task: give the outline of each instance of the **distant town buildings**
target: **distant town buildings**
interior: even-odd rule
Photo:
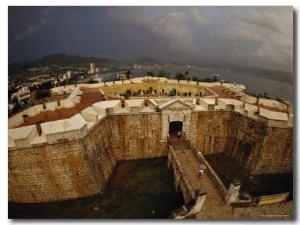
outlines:
[[[11,100],[12,100],[16,97],[19,103],[22,104],[26,104],[31,101],[31,96],[29,88],[27,86],[25,87],[20,87],[18,91],[18,92],[13,93],[11,96]]]
[[[95,63],[90,63],[90,68],[89,73],[95,73],[96,72],[96,68]]]

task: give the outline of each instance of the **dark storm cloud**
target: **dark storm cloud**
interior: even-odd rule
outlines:
[[[196,7],[180,6],[176,7],[168,6],[142,6],[138,7],[130,6],[101,7],[84,6],[82,7],[9,7],[9,61],[33,60],[47,54],[59,52],[87,56],[107,57],[113,59],[136,59],[142,56],[149,56],[160,59],[169,60],[203,60],[207,59],[232,62],[238,64],[247,65],[275,70],[293,71],[293,7],[287,7],[211,7],[203,6]]]

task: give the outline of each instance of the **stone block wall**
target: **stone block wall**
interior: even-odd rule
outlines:
[[[260,156],[254,171],[256,173],[290,173],[293,169],[294,164],[293,161],[293,128],[286,128],[266,127],[266,134],[261,150]]]
[[[109,121],[111,132],[111,140],[115,155],[118,160],[124,160],[146,158],[158,157],[167,155],[167,142],[160,142],[161,128],[161,113],[151,113],[149,114],[113,115],[108,116],[107,120]]]
[[[276,127],[270,127],[256,120],[236,112],[228,111],[204,111],[202,112],[192,113],[191,119],[190,132],[187,137],[192,145],[201,151],[203,155],[212,154],[223,152],[241,166],[253,174],[282,173],[291,173],[293,170],[293,129],[289,127],[284,128]]]
[[[8,175],[8,200],[14,202],[45,202],[69,199],[86,196],[100,192],[102,190],[93,181],[93,175],[87,171],[89,170],[83,152],[83,147],[80,143],[80,141],[75,141],[57,144],[9,151],[8,158],[9,162]]]
[[[119,115],[112,115],[107,117],[94,126],[82,139],[61,142],[54,144],[48,144],[13,150],[8,150],[9,170],[8,174],[9,192],[9,201],[16,202],[46,202],[70,199],[92,195],[103,191],[112,173],[117,160],[124,160],[157,157],[167,155],[167,143],[160,143],[161,127],[161,113],[153,113],[151,114]]]
[[[116,162],[116,158],[112,149],[110,138],[111,137],[109,126],[104,119],[82,139],[64,142],[8,151],[8,200],[12,202],[46,202],[72,199],[86,196],[90,196],[103,191],[111,175]]]
[[[228,135],[228,131],[227,127],[229,122],[227,122],[230,117],[230,111],[204,111],[202,112],[192,113],[191,117],[191,121],[190,130],[188,138],[193,146],[194,146],[202,152],[202,154],[211,154],[223,152],[225,148],[226,140]]]
[[[226,138],[224,149],[224,153],[240,165],[251,173],[255,173],[255,169],[261,153],[261,149],[264,143],[264,140],[266,133],[267,126],[255,120],[245,116],[238,113],[231,113],[229,118],[227,122],[227,131],[228,135]]]

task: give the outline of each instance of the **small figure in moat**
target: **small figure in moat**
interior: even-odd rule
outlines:
[[[198,173],[199,180],[200,178],[201,180],[201,177],[204,171],[203,169],[200,169]]]

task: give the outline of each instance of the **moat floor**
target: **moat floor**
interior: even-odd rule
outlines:
[[[85,198],[60,202],[33,204],[24,204],[8,203],[8,218],[11,219],[166,219],[172,211],[178,208],[184,204],[182,194],[175,192],[173,181],[173,171],[167,168],[167,157],[159,157],[160,158],[122,161],[117,164],[105,192],[101,195],[97,195]]]
[[[231,181],[234,179],[239,179],[242,184],[240,191],[245,191],[251,194],[251,196],[256,197],[264,195],[276,194],[285,192],[289,192],[288,200],[293,200],[293,173],[285,174],[270,174],[252,175],[243,169],[243,168],[233,161],[223,153],[217,153],[219,154],[205,155],[206,160],[208,161],[218,175],[227,189],[230,185]]]

